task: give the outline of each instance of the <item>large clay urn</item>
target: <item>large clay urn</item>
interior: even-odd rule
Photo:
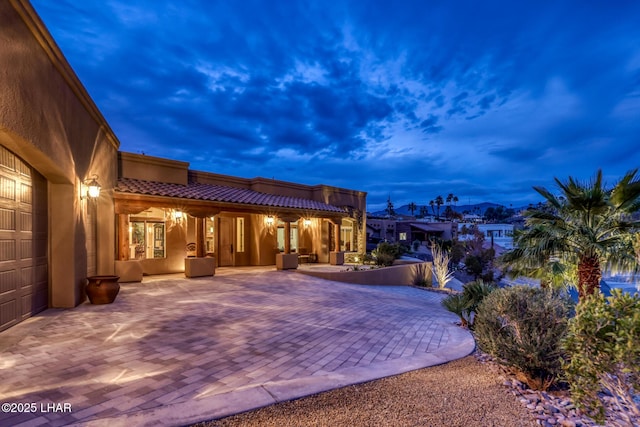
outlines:
[[[108,304],[113,303],[120,289],[120,286],[118,282],[120,276],[110,275],[99,275],[97,276],[91,276],[87,278],[87,283],[85,287],[85,290],[90,302],[93,304]]]

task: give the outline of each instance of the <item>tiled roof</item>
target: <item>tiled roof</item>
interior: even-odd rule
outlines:
[[[240,204],[246,205],[298,209],[340,213],[345,213],[343,209],[329,204],[302,198],[269,194],[247,189],[200,183],[190,183],[186,185],[149,181],[127,178],[120,178],[115,188],[115,192],[197,200]]]

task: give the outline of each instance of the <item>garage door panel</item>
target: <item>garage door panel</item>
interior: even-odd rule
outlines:
[[[6,271],[0,271],[0,295],[9,292],[16,291],[18,282],[17,279],[16,270],[10,270]]]
[[[21,184],[20,189],[20,202],[22,203],[31,205],[32,203],[32,189],[31,185]]]
[[[0,174],[0,198],[12,201],[16,201],[15,195],[15,191],[16,181],[2,174]]]
[[[20,215],[20,226],[21,231],[29,232],[33,231],[33,215],[29,212],[21,212]]]
[[[16,241],[12,239],[11,240],[7,239],[2,239],[0,242],[0,262],[5,261],[16,261]]]
[[[20,243],[20,248],[21,248],[20,252],[20,256],[21,260],[27,260],[33,258],[32,249],[33,244],[31,239],[22,239]]]
[[[10,209],[0,208],[0,230],[16,231],[15,211],[14,209]]]
[[[17,320],[21,321],[31,317],[33,310],[34,299],[32,293],[21,294],[21,311],[20,318]]]
[[[16,299],[10,301],[4,302],[0,302],[0,330],[5,329],[17,323],[17,314]]]
[[[21,287],[31,286],[33,282],[33,269],[30,265],[29,267],[23,267],[21,270]]]

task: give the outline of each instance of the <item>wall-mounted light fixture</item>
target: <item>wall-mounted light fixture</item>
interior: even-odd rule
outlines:
[[[177,222],[180,222],[182,220],[183,216],[183,212],[179,210],[175,210],[173,214],[174,218]]]
[[[100,193],[101,187],[97,179],[97,175],[93,175],[91,179],[88,179],[83,182],[81,186],[81,199],[87,199],[85,198],[95,199],[99,197]]]
[[[311,224],[311,220],[309,219],[304,219],[303,223],[305,227],[309,227]]]
[[[269,226],[273,225],[275,221],[273,216],[269,214],[265,220],[266,224]]]

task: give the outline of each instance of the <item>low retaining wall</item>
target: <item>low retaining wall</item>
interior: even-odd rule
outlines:
[[[300,273],[329,280],[356,284],[371,285],[413,285],[417,276],[424,275],[429,282],[433,282],[430,262],[422,262],[416,263],[406,264],[368,270],[352,271],[332,271],[296,270]]]

